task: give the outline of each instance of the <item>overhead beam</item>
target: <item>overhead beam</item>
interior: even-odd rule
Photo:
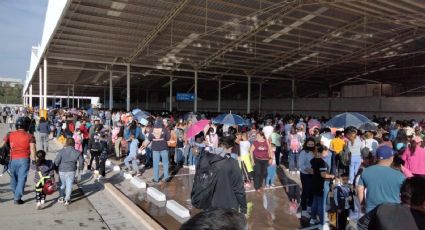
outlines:
[[[141,54],[146,47],[157,37],[159,33],[165,29],[168,25],[184,8],[190,1],[191,0],[181,0],[176,3],[176,6],[172,9],[170,11],[166,16],[162,17],[162,19],[155,27],[143,40],[130,55],[125,62],[132,63],[135,58],[140,54]]]

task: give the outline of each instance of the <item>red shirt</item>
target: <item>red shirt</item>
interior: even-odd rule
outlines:
[[[89,134],[88,130],[86,126],[82,124],[79,128],[83,136],[83,139],[89,139]]]
[[[30,143],[36,143],[35,138],[34,136],[28,133],[23,130],[18,130],[8,134],[4,139],[5,142],[9,141],[10,145],[10,150],[11,160],[13,160],[25,158],[29,158],[30,156]]]
[[[268,160],[269,158],[268,145],[266,141],[260,142],[256,141],[255,140],[253,144],[255,148],[255,149],[253,153],[254,157],[258,159],[264,160]]]

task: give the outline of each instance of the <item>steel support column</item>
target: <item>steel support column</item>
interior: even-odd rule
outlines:
[[[258,112],[261,113],[262,101],[262,83],[259,83],[259,92],[258,107]]]
[[[30,84],[29,89],[29,105],[32,109],[33,105],[32,103],[33,93],[33,89],[32,84]]]
[[[197,70],[193,73],[195,74],[194,85],[194,112],[197,112],[197,108],[198,94],[198,72]]]
[[[292,79],[292,85],[291,89],[292,89],[291,106],[291,114],[294,114],[295,100],[296,93],[295,86],[295,79]]]
[[[126,105],[127,103],[126,107],[126,110],[129,111],[130,111],[130,65],[128,62],[127,67],[127,92]]]
[[[44,58],[44,72],[43,70],[44,76],[44,82],[43,86],[44,92],[43,109],[46,110],[47,110],[47,60],[48,59]]]
[[[110,71],[109,86],[109,110],[112,110],[113,108],[113,84],[112,71]]]
[[[247,95],[247,114],[249,114],[251,110],[251,76],[248,76],[248,80]]]
[[[43,108],[42,104],[43,106],[43,99],[42,94],[43,90],[42,92],[43,87],[42,80],[42,67],[39,67],[39,109],[42,109]]]
[[[73,85],[72,88],[73,95],[72,98],[72,108],[75,108],[75,85]]]
[[[219,79],[218,82],[218,105],[217,112],[221,112],[221,82],[222,84],[221,79]]]
[[[169,111],[172,112],[173,106],[172,97],[173,99],[173,77],[171,73],[170,77],[169,92]]]

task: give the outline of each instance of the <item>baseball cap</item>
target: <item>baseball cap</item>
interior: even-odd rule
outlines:
[[[391,158],[394,154],[394,150],[388,146],[385,145],[383,146],[378,147],[376,151],[376,156],[377,154],[378,159],[383,160]]]

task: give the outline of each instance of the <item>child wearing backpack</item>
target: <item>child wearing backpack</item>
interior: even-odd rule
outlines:
[[[348,173],[343,173],[338,184],[337,182],[333,189],[333,195],[334,201],[336,208],[337,211],[336,226],[338,230],[344,230],[346,229],[347,221],[348,215],[349,217],[350,210],[354,209],[353,190],[351,186],[348,182],[349,182],[349,177]]]
[[[299,153],[301,149],[301,137],[297,134],[296,129],[292,127],[290,132],[287,137],[287,141],[289,154],[289,170],[291,174],[299,174],[298,162],[299,160]]]
[[[47,160],[45,159],[46,153],[42,150],[38,150],[36,153],[36,160],[32,161],[31,168],[34,172],[34,182],[36,183],[35,187],[36,199],[36,207],[37,209],[41,209],[45,202],[46,196],[47,195],[43,192],[43,188],[46,181],[54,176],[53,164],[53,160]]]

